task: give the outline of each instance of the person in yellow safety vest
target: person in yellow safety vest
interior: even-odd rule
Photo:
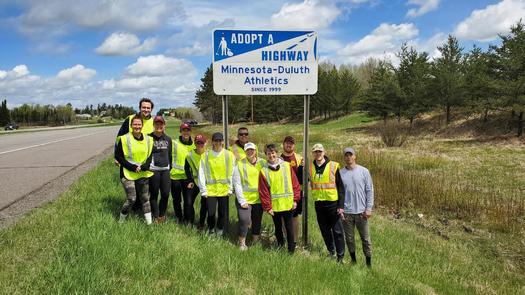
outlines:
[[[344,195],[338,195],[337,184],[342,183],[339,168],[339,163],[330,160],[325,154],[325,150],[322,144],[318,143],[312,147],[313,164],[310,167],[309,176],[311,192],[311,196],[314,201],[318,224],[325,244],[330,256],[336,256],[338,262],[342,262],[345,250],[345,240],[343,226],[341,219],[343,213],[344,203]]]
[[[149,134],[153,132],[154,130],[152,113],[154,105],[151,99],[147,98],[142,98],[139,103],[139,114],[133,114],[129,116],[124,120],[118,133],[117,137],[124,135],[132,131],[131,119],[137,115],[141,116],[143,120],[143,124],[142,133]]]
[[[207,220],[208,226],[208,233],[211,234],[215,233],[222,236],[224,232],[224,226],[227,221],[226,211],[228,204],[228,198],[233,190],[232,178],[235,158],[232,152],[223,148],[224,142],[224,138],[222,133],[217,132],[212,135],[212,149],[205,152],[201,157],[198,175],[198,183],[202,197],[206,199],[208,210],[208,216]],[[216,221],[216,211],[218,211],[218,217]]]
[[[186,161],[191,168],[191,182],[187,184],[190,191],[192,204],[196,199],[200,191],[198,185],[198,173],[200,165],[200,160],[205,151],[205,147],[206,139],[202,134],[198,134],[194,140],[196,147],[195,149],[190,151],[186,157]],[[199,220],[198,228],[201,229],[203,228],[207,212],[206,200],[201,197],[200,213]],[[192,223],[193,223],[195,211],[192,205],[191,212],[191,216],[188,216]]]
[[[246,239],[250,226],[252,230],[252,237],[254,243],[258,241],[261,231],[261,224],[263,212],[259,197],[258,186],[260,170],[266,165],[266,160],[257,158],[256,149],[256,144],[249,142],[244,145],[244,150],[246,153],[246,158],[238,161],[233,176],[233,180],[236,197],[236,205],[238,213],[239,223],[239,244],[241,250],[247,250]]]
[[[303,157],[299,154],[295,153],[295,139],[291,136],[286,136],[283,141],[283,151],[280,157],[285,161],[289,163],[292,169],[295,172],[299,182],[302,186],[302,169],[304,165],[303,161]],[[293,214],[294,241],[297,243],[299,234],[299,217],[302,213],[303,202],[302,187],[301,188],[301,197],[297,204],[297,207],[294,209]]]
[[[132,118],[132,131],[125,135],[119,137],[115,154],[115,158],[123,169],[121,171],[121,183],[123,184],[127,197],[125,202],[121,210],[119,221],[120,223],[124,222],[131,208],[136,201],[138,195],[142,206],[146,222],[148,225],[152,223],[151,209],[149,199],[149,182],[148,178],[152,176],[153,172],[149,171],[152,157],[153,143],[153,138],[141,132],[142,126],[142,120],[140,116],[136,116]]]
[[[259,183],[258,190],[263,210],[272,216],[275,228],[275,233],[279,248],[284,246],[283,223],[286,231],[286,235],[289,253],[295,252],[295,242],[293,238],[293,226],[292,221],[293,211],[296,207],[300,197],[300,185],[296,176],[289,164],[278,157],[277,149],[275,144],[269,144],[265,146],[265,151],[267,158],[267,165],[262,168],[259,175]]]
[[[192,140],[191,135],[191,126],[185,122],[180,125],[180,132],[181,134],[178,139],[172,141],[172,163],[170,172],[171,184],[171,190],[175,215],[177,221],[183,223],[189,223],[192,216],[191,209],[193,209],[192,192],[189,187],[191,175],[191,168],[186,165],[186,157],[190,151],[195,149],[195,145]],[[184,200],[184,217],[183,214],[183,209],[181,205],[183,198]]]
[[[142,133],[149,134],[153,132],[154,130],[152,113],[154,105],[151,99],[147,98],[142,98],[139,102],[139,113],[130,115],[124,120],[119,130],[116,138],[115,147],[115,153],[117,149],[118,140],[120,136],[127,134],[133,130],[131,124],[132,118],[138,115],[142,118],[143,122]],[[133,206],[132,210],[137,212],[140,208],[139,202],[136,202]],[[115,159],[115,164],[119,166],[119,164]],[[123,168],[120,166],[121,174]]]
[[[246,154],[244,149],[244,145],[248,142],[249,142],[249,132],[247,128],[245,127],[240,127],[238,130],[237,139],[234,143],[234,144],[231,145],[230,150],[235,155],[236,161],[242,160],[242,159],[246,158]]]

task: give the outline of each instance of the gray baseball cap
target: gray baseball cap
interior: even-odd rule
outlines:
[[[348,148],[344,148],[343,153],[343,154],[350,153],[353,155],[355,155],[355,150],[351,147],[346,147]]]

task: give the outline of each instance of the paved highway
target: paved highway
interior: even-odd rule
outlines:
[[[71,170],[93,157],[100,154],[114,144],[119,125],[118,126],[102,127],[57,130],[5,135],[0,136],[0,210],[6,207],[30,193]]]

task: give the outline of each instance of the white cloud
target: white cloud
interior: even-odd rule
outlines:
[[[168,51],[169,54],[172,54],[178,56],[198,56],[211,55],[211,45],[209,44],[202,44],[201,42],[197,41],[196,42],[192,44],[194,45],[179,48],[175,48]]]
[[[61,70],[57,75],[57,79],[69,81],[71,80],[76,81],[87,81],[89,80],[96,75],[96,71],[92,69],[86,68],[82,65],[78,64],[74,66],[73,67]]]
[[[137,55],[143,53],[149,52],[153,50],[157,42],[155,38],[148,38],[144,40],[142,44],[137,36],[133,34],[125,32],[113,32],[95,51],[96,53],[102,55]]]
[[[281,7],[280,11],[271,16],[271,23],[274,27],[292,29],[323,29],[329,27],[337,18],[341,12],[333,1],[309,0],[305,0],[301,3],[296,3],[294,4],[286,3]]]
[[[7,99],[10,105],[16,106],[23,103],[62,104],[70,102],[77,107],[104,102],[112,104],[136,105],[136,101],[141,97],[151,97],[159,107],[190,105],[194,99],[194,94],[198,86],[197,71],[189,60],[171,58],[160,55],[140,57],[135,62],[124,69],[121,77],[96,81],[91,81],[97,72],[80,64],[59,71],[56,75],[48,78],[30,74],[29,68],[25,65],[19,65],[10,70],[0,70],[0,91]]]
[[[26,34],[37,36],[43,33],[47,35],[63,35],[76,27],[89,28],[115,28],[120,30],[137,31],[152,30],[160,27],[173,17],[180,17],[180,6],[178,2],[167,0],[136,0],[118,1],[96,0],[87,1],[79,0],[49,0],[45,1],[37,0],[27,0],[20,5],[26,10],[15,19],[19,29]]]
[[[525,0],[504,0],[494,5],[489,5],[483,9],[473,11],[470,16],[457,25],[454,34],[460,39],[483,41],[490,41],[495,39],[498,37],[498,33],[504,34],[510,32],[510,27],[523,18],[525,18]]]
[[[406,16],[409,17],[414,18],[425,14],[438,8],[440,1],[441,0],[409,0],[407,4],[410,5],[415,5],[420,7],[418,8],[412,8],[407,12]]]
[[[416,37],[419,33],[417,28],[413,23],[391,24],[383,23],[369,34],[358,41],[354,43],[347,44],[345,47],[338,51],[338,55],[346,62],[353,64],[358,64],[370,57],[381,58],[379,59],[387,58],[391,59],[395,57],[395,52],[397,52],[403,42],[406,42]]]

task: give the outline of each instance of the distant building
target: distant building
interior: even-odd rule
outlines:
[[[76,114],[76,118],[82,120],[87,120],[92,118],[93,117],[89,114]]]

